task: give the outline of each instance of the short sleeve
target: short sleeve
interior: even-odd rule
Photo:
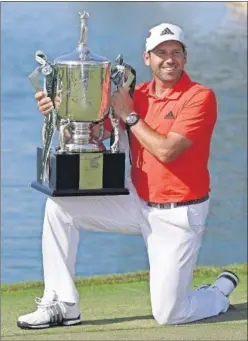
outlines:
[[[216,97],[214,93],[211,89],[203,89],[196,94],[192,96],[185,106],[183,107],[171,128],[170,132],[174,132],[184,136],[189,139],[193,142],[199,139],[203,135],[208,133],[212,134],[217,118],[217,104]]]

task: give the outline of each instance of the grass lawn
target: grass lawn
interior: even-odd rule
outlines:
[[[74,327],[57,327],[41,330],[21,330],[16,325],[16,321],[19,315],[33,311],[35,307],[34,298],[43,294],[43,283],[37,282],[20,283],[8,285],[2,285],[1,316],[2,323],[1,334],[1,340],[104,340],[184,340],[190,341],[197,340],[201,341],[206,340],[247,340],[247,264],[231,266],[227,268],[238,273],[241,281],[238,287],[231,296],[231,306],[227,313],[187,325],[169,326],[159,326],[152,317],[149,297],[148,276],[146,272],[123,275],[119,275],[81,279],[77,279],[77,285],[81,299],[81,310],[82,324]],[[214,281],[221,268],[197,268],[194,274],[194,287],[204,283],[210,283]]]

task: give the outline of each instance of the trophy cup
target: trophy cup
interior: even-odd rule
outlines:
[[[39,66],[28,76],[37,92],[41,87],[38,80],[40,73],[44,78],[44,88],[54,105],[54,109],[45,117],[42,132],[42,147],[37,147],[37,176],[36,181],[32,182],[31,187],[51,196],[76,196],[99,195],[125,195],[130,193],[125,186],[125,153],[120,151],[119,140],[119,120],[110,106],[111,80],[115,86],[122,86],[133,90],[136,80],[135,69],[124,63],[121,55],[117,56],[116,64],[112,66],[108,59],[91,53],[88,47],[88,22],[89,14],[85,11],[83,14],[79,13],[81,26],[80,38],[77,49],[71,53],[58,58],[54,62],[50,62],[42,51],[37,51],[35,56]],[[112,143],[108,151],[103,142],[105,127],[105,119],[110,119],[113,128],[112,135]],[[55,133],[58,133],[59,144],[54,149],[52,144]]]

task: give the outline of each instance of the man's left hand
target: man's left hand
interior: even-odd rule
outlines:
[[[126,117],[132,112],[134,111],[133,102],[133,101],[130,95],[129,94],[129,89],[127,90],[122,87],[119,87],[117,91],[114,92],[111,98],[111,105],[112,105],[117,116],[123,120],[124,122],[126,121]]]

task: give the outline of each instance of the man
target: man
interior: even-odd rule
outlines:
[[[207,168],[212,133],[216,122],[217,110],[216,98],[212,90],[192,81],[184,70],[187,59],[186,47],[182,30],[175,25],[163,23],[151,29],[147,38],[143,61],[151,70],[154,76],[151,82],[143,83],[136,87],[133,100],[122,87],[112,95],[113,108],[122,121],[130,126],[131,136],[130,140],[132,158],[131,179],[126,180],[131,195],[125,196],[48,198],[45,211],[42,245],[45,289],[43,298],[38,300],[38,309],[33,313],[19,317],[18,326],[22,328],[47,328],[54,324],[73,325],[80,323],[79,297],[74,282],[75,264],[80,228],[96,231],[105,231],[143,235],[147,247],[150,269],[150,295],[153,316],[159,324],[182,324],[217,315],[222,312],[226,312],[229,306],[229,296],[239,281],[237,275],[225,270],[212,285],[205,285],[194,291],[190,291],[192,276],[201,242],[209,206],[209,173]],[[52,107],[51,100],[42,92],[38,92],[36,97],[40,111],[44,114],[48,114]]]

